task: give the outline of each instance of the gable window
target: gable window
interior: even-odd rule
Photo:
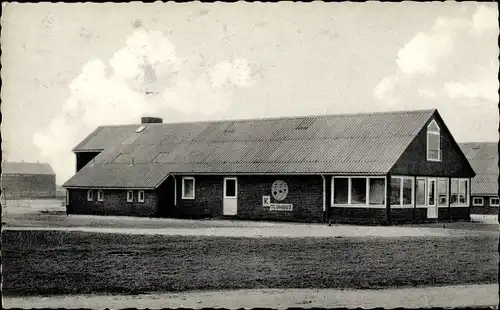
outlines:
[[[182,199],[194,199],[195,197],[195,181],[193,177],[183,177],[182,180]]]
[[[104,194],[102,190],[98,190],[97,193],[97,201],[98,201],[102,202],[104,198]]]
[[[430,161],[441,161],[440,135],[440,129],[435,120],[432,120],[430,124],[427,127],[427,160]]]
[[[93,192],[92,190],[88,190],[87,193],[87,201],[93,201]]]
[[[484,205],[484,201],[483,197],[474,197],[473,200],[473,206],[482,206]]]
[[[468,204],[468,180],[466,179],[451,179],[450,198],[450,203],[453,204],[462,204],[460,205]]]
[[[498,206],[500,205],[499,201],[500,202],[498,197],[491,197],[490,200],[490,206]]]
[[[139,192],[138,190],[138,202],[144,202],[145,198],[145,196],[144,191],[140,190]]]
[[[133,202],[133,191],[129,190],[128,192],[127,190],[127,202]]]

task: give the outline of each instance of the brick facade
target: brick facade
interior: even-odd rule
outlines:
[[[490,203],[490,198],[493,197],[498,197],[496,196],[471,196],[471,214],[499,214],[499,206],[491,206]],[[474,206],[472,202],[474,197],[479,197],[483,198],[483,205],[481,206]]]
[[[102,202],[97,201],[97,190],[93,190],[93,201],[87,201],[87,189],[69,189],[69,201],[68,212],[71,214],[82,214],[105,215],[145,216],[150,217],[156,216],[157,212],[157,194],[153,191],[144,191],[145,193],[144,202],[138,202],[138,191],[134,190],[133,202],[127,202],[127,190],[104,190],[104,198]]]

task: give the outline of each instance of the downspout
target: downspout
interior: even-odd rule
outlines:
[[[327,221],[326,202],[326,180],[324,176],[325,175],[321,175],[321,176],[323,180],[323,222],[325,222]]]
[[[174,206],[177,206],[177,183],[176,179],[174,175],[170,174],[170,176],[172,176],[174,180]]]

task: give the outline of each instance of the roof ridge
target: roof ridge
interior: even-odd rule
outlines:
[[[360,116],[369,115],[377,115],[400,114],[423,113],[432,113],[438,109],[433,108],[431,109],[424,109],[402,110],[377,111],[369,112],[342,113],[336,114],[316,114],[304,115],[288,116],[284,116],[253,118],[224,119],[210,120],[187,121],[183,122],[148,123],[146,124],[136,123],[121,124],[109,125],[103,125],[98,127],[117,127],[138,126],[142,125],[153,126],[172,125],[181,124],[189,124],[212,123],[246,122],[260,120],[260,121],[271,120],[289,120],[305,118],[317,118],[340,117]]]

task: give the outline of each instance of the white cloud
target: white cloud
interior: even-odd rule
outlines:
[[[194,68],[199,69],[199,63],[190,63],[176,55],[175,47],[162,33],[155,31],[147,31],[139,27],[127,38],[125,47],[117,51],[107,64],[99,59],[90,61],[82,67],[81,73],[70,83],[70,97],[63,105],[60,114],[56,116],[47,128],[33,135],[33,142],[41,151],[41,156],[47,158],[55,170],[59,184],[67,179],[74,173],[74,156],[70,150],[95,128],[102,125],[137,123],[142,115],[160,115],[171,109],[186,113],[197,113],[208,115],[227,110],[231,104],[233,88],[248,87],[253,85],[252,74],[246,59],[238,59],[230,62],[224,61],[207,68],[205,72],[193,76]]]
[[[499,99],[498,94],[498,81],[496,82],[493,80],[482,80],[478,81],[465,83],[455,82],[450,82],[445,84],[444,89],[450,98],[478,99],[486,101],[497,104]]]
[[[394,75],[393,76],[389,76],[382,79],[380,83],[375,87],[374,92],[374,96],[378,99],[382,101],[384,101],[388,103],[393,104],[397,103],[399,101],[393,96],[394,89],[400,81],[398,76]]]
[[[398,58],[396,62],[403,73],[408,74],[415,74],[419,73],[424,74],[434,74],[440,61],[451,54],[453,50],[453,43],[451,38],[448,34],[442,33],[429,34],[421,33],[417,33],[398,53]]]
[[[487,30],[498,30],[498,10],[496,4],[493,8],[493,6],[480,5],[472,17],[472,21],[473,27],[476,33],[480,34]]]

